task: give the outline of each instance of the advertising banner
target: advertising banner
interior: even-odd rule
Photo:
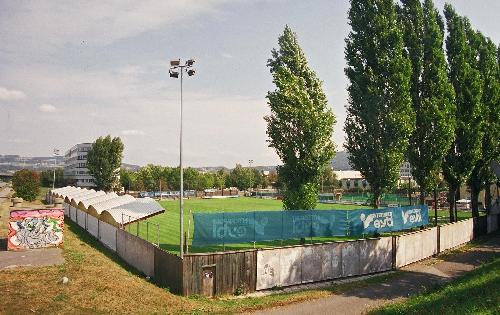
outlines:
[[[380,233],[407,229],[428,224],[428,211],[427,206],[418,206],[379,209],[343,210],[302,210],[235,212],[219,213],[193,213],[194,229],[193,246],[216,244],[234,244],[261,241],[283,240],[313,237],[326,237]]]

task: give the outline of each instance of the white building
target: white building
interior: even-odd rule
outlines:
[[[400,170],[400,179],[407,179],[412,176],[411,173],[411,164],[408,162],[406,161],[401,165]]]
[[[89,170],[87,168],[87,154],[91,147],[92,147],[92,143],[82,143],[74,146],[69,150],[65,154],[64,163],[65,161],[64,170],[64,179],[68,181],[75,186],[80,187],[95,187],[94,178],[93,176],[89,174]]]
[[[350,171],[334,171],[336,177],[341,183],[341,188],[345,190],[358,189],[362,190],[369,189],[370,187],[369,183],[365,180],[359,171],[348,170]]]

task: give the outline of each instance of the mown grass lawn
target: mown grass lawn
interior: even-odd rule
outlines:
[[[189,229],[189,239],[188,244],[191,245],[192,241],[194,226],[192,219],[192,213],[197,212],[229,212],[252,211],[263,211],[267,210],[278,211],[283,209],[282,201],[271,199],[263,199],[247,197],[238,197],[240,198],[216,199],[185,199],[184,204],[183,224],[185,232]],[[160,202],[162,206],[166,209],[165,213],[152,217],[146,221],[149,222],[159,224],[159,242],[161,247],[173,253],[178,253],[180,241],[179,236],[179,200],[165,200]],[[229,244],[227,245],[195,247],[190,248],[190,252],[206,252],[228,250],[235,250],[253,248],[253,243],[247,243],[245,244]],[[139,236],[156,244],[158,238],[156,225],[150,224],[148,228],[145,222],[139,222]],[[278,241],[261,242],[254,245],[257,247],[263,247],[299,244],[301,240],[289,240],[284,242]],[[318,204],[317,209],[321,210],[334,209],[354,209],[367,208],[362,206],[350,205],[342,205]],[[137,224],[131,224],[126,228],[132,233],[137,234]],[[328,238],[332,240],[348,239],[345,237],[339,237],[337,238]]]
[[[184,202],[184,208],[183,221],[184,231],[189,231],[189,235],[188,244],[191,245],[192,241],[194,226],[192,219],[192,213],[197,212],[225,212],[256,211],[273,210],[278,211],[283,209],[282,201],[271,199],[263,199],[248,197],[238,197],[240,198],[216,199],[198,199],[200,198],[186,199]],[[180,241],[179,236],[179,200],[164,200],[159,202],[166,209],[165,213],[153,217],[138,224],[131,224],[127,228],[131,233],[138,234],[143,238],[155,243],[159,242],[161,247],[173,253],[178,253]],[[211,246],[195,247],[190,247],[189,252],[208,252],[228,250],[237,250],[253,248],[254,244],[250,243],[243,244],[231,244]],[[342,204],[317,204],[317,210],[329,210],[333,209],[340,210],[365,209],[368,207],[364,206]],[[269,247],[287,245],[295,245],[300,244],[300,239],[293,240],[259,242],[255,244],[256,248]],[[307,242],[322,242],[338,240],[355,239],[358,237],[323,237],[321,238],[306,239]],[[447,222],[448,211],[438,211],[439,223],[441,224]],[[470,212],[460,211],[458,216],[462,219],[471,216]],[[430,223],[433,223],[434,211],[430,209],[429,213],[430,219]],[[155,224],[159,224],[159,234],[158,232]],[[147,222],[154,223],[147,226]]]
[[[403,302],[389,305],[370,312],[370,314],[376,315],[403,314],[500,314],[500,296],[499,292],[500,284],[500,258],[496,258],[495,260],[482,266],[442,287],[414,296]]]

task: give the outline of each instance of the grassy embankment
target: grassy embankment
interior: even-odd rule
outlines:
[[[211,299],[196,297],[187,298],[174,295],[150,283],[73,222],[65,222],[65,242],[63,247],[64,265],[38,268],[19,268],[0,271],[0,292],[2,292],[2,303],[0,303],[0,314],[22,314],[31,313],[54,314],[98,313],[125,314],[179,313],[202,314],[206,313],[229,314],[260,309],[324,297],[387,280],[396,274],[389,274],[351,283],[334,285],[330,287],[289,293],[280,292],[269,296],[254,298],[231,299],[226,297]],[[70,279],[69,284],[63,286],[59,281],[64,275]],[[4,212],[8,210],[8,200],[0,205]]]
[[[442,287],[438,287],[410,298],[403,302],[389,305],[373,311],[369,314],[377,315],[402,314],[500,314],[500,295],[498,291],[500,287],[500,258],[496,258],[495,260],[482,266],[460,278],[457,279]]]
[[[392,275],[382,275],[378,277],[353,283],[338,285],[323,289],[318,289],[292,293],[279,293],[269,296],[254,298],[230,299],[226,297],[211,299],[196,297],[186,298],[169,293],[167,289],[160,288],[149,282],[126,264],[122,260],[73,222],[67,221],[65,225],[65,238],[62,254],[66,262],[58,266],[36,268],[24,267],[0,271],[0,292],[2,292],[2,303],[0,303],[0,314],[25,314],[29,313],[42,314],[154,314],[180,313],[184,314],[225,313],[230,314],[245,311],[255,310],[323,297],[358,286],[363,286]],[[0,205],[5,214],[8,210],[9,202],[5,200]],[[69,277],[69,284],[63,285],[60,281],[63,276]]]

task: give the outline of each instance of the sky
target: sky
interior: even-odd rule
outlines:
[[[168,77],[169,60],[195,58],[196,75],[184,79],[183,165],[235,167],[236,162],[246,166],[252,160],[254,165],[277,165],[279,160],[273,149],[268,147],[264,116],[269,113],[266,97],[267,92],[274,89],[266,63],[286,23],[294,30],[312,68],[323,82],[323,87],[338,121],[331,136],[341,151],[345,135],[343,129],[347,100],[344,52],[344,40],[350,30],[347,21],[348,1],[252,0],[152,1],[0,1],[0,154],[17,154],[27,156],[51,156],[54,147],[64,152],[77,143],[94,141],[97,137],[106,135],[119,136],[125,144],[124,162],[142,165],[153,163],[173,166],[179,164],[180,95],[180,80]],[[500,39],[500,0],[457,0],[451,2],[459,13],[468,17],[473,26],[498,43]],[[435,4],[441,12],[445,1],[436,0]]]

